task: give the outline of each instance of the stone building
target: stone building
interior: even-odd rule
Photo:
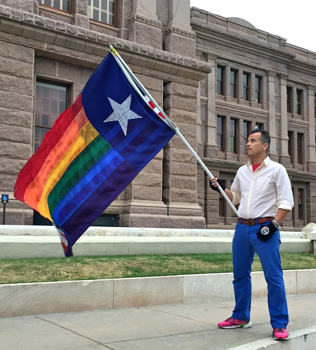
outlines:
[[[167,0],[0,0],[0,192],[10,194],[10,200],[6,207],[6,224],[37,224],[42,219],[27,206],[13,198],[13,190],[17,174],[36,149],[61,112],[70,105],[81,91],[93,71],[109,51],[109,44],[114,46],[209,168],[212,173],[221,177],[229,187],[239,166],[246,162],[245,143],[248,132],[258,126],[270,131],[272,140],[269,156],[285,166],[291,178],[296,207],[285,223],[285,228],[301,227],[316,219],[315,208],[316,185],[315,128],[316,54],[289,44],[282,38],[255,28],[249,23],[237,18],[224,18],[190,6],[187,0]],[[98,220],[98,224],[143,227],[216,228],[231,228],[236,220],[227,204],[219,194],[210,190],[207,176],[179,137],[175,136],[110,206]]]

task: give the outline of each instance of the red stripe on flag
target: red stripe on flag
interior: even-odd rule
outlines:
[[[161,118],[165,119],[164,115],[160,112],[158,114]]]
[[[50,131],[45,135],[44,140],[49,138],[49,142],[43,142],[38,149],[33,155],[22,169],[19,174],[15,185],[14,194],[15,198],[23,202],[24,202],[24,195],[27,188],[37,175],[42,167],[50,151],[58,142],[62,138],[65,131],[72,121],[75,118],[82,107],[81,99],[81,95],[79,95],[74,103],[65,111],[61,114],[57,120],[54,125],[53,133]]]

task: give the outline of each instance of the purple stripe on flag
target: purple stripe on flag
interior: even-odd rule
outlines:
[[[93,221],[99,217],[103,212],[112,202],[138,174],[138,170],[133,167],[127,162],[123,161],[111,175],[99,186],[98,190],[93,193],[63,225],[64,230],[69,233],[73,244],[90,225]]]
[[[104,182],[107,177],[124,161],[120,155],[113,149],[110,149],[89,171],[85,176],[81,178],[78,182],[58,204],[53,214],[53,220],[58,226],[63,227],[64,224],[68,219],[93,192],[97,191],[99,185]]]

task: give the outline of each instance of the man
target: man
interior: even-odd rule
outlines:
[[[290,182],[285,167],[271,160],[267,155],[270,144],[270,137],[267,131],[256,129],[250,133],[247,142],[247,155],[250,159],[247,164],[239,168],[230,190],[226,189],[222,181],[217,178],[210,178],[211,189],[218,191],[218,184],[222,187],[229,198],[235,205],[240,203],[238,210],[238,220],[233,241],[233,264],[235,300],[236,304],[232,316],[217,325],[221,328],[236,328],[240,327],[249,328],[253,324],[250,320],[251,298],[251,269],[255,252],[259,255],[268,287],[268,304],[274,340],[285,340],[289,337],[286,329],[288,322],[288,313],[286,295],[281,264],[280,251],[280,237],[279,226],[283,221],[294,205]]]

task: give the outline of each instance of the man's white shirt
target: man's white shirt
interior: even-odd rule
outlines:
[[[240,203],[238,210],[239,217],[247,219],[249,218],[272,217],[276,215],[278,209],[292,210],[294,203],[290,181],[287,173],[284,167],[280,164],[271,160],[268,156],[253,173],[252,165],[250,161],[245,165],[238,169],[236,176],[231,187],[231,190],[233,194],[233,204],[236,205]]]

